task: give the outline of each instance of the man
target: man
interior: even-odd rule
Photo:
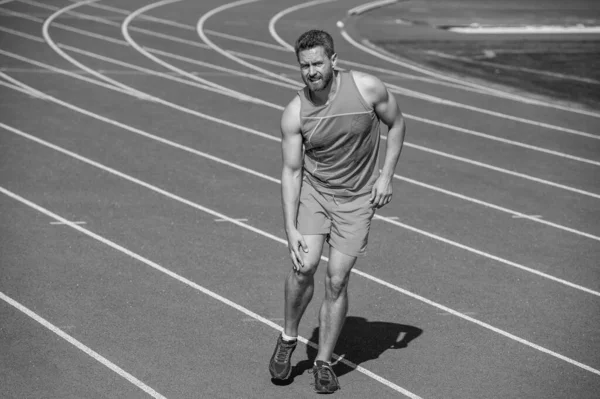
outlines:
[[[305,85],[284,110],[281,122],[283,166],[282,175],[282,199],[285,227],[293,267],[285,282],[285,316],[284,331],[279,337],[269,367],[272,379],[287,380],[291,373],[291,356],[296,346],[300,319],[312,298],[314,287],[314,276],[326,240],[330,248],[325,280],[325,297],[320,309],[319,322],[319,346],[313,370],[316,392],[331,393],[339,389],[339,383],[331,367],[331,357],[346,316],[348,305],[347,286],[351,270],[359,256],[364,254],[371,221],[376,209],[388,204],[392,197],[392,178],[404,142],[405,124],[395,99],[378,78],[364,73],[336,69],[337,58],[331,36],[324,31],[312,30],[301,35],[296,42],[295,51]],[[379,166],[380,120],[389,127],[385,159],[380,173]]]

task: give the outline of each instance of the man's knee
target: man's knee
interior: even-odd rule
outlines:
[[[317,269],[319,262],[318,258],[316,261],[311,261],[305,258],[303,266],[296,270],[292,270],[292,274],[296,280],[300,283],[307,283],[311,282],[314,275]]]
[[[326,292],[327,296],[331,299],[337,299],[342,295],[346,293],[349,277],[349,273],[347,274],[336,274],[326,277],[325,286],[326,284]]]

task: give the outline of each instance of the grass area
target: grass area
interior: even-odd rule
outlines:
[[[571,41],[497,40],[441,41],[372,41],[377,45],[392,53],[439,70],[449,72],[457,75],[468,76],[511,87],[515,89],[579,104],[596,109],[600,108],[600,42],[596,40],[582,41]]]

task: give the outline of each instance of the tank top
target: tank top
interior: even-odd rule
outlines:
[[[352,196],[366,193],[370,191],[379,174],[380,122],[372,106],[369,105],[358,90],[351,71],[339,70],[340,80],[335,96],[325,104],[318,107],[311,101],[308,86],[298,92],[301,102],[301,129],[304,147],[304,179],[320,192],[340,196]]]

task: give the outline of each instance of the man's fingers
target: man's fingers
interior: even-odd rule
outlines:
[[[308,251],[308,247],[303,237],[300,241],[300,246],[305,253],[309,252]]]
[[[297,255],[294,251],[290,251],[290,255],[293,265],[293,269],[297,271],[298,270],[300,270],[301,266],[299,263],[299,259]]]
[[[300,246],[296,246],[298,247],[293,248],[293,253],[297,263],[299,267],[301,267],[303,266],[303,262],[302,257],[299,251]]]

